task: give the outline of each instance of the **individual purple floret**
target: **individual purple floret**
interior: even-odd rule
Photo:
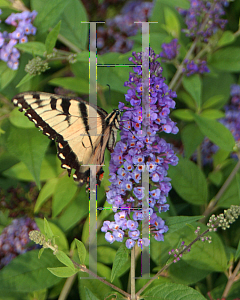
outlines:
[[[160,57],[164,58],[162,60],[164,63],[167,60],[171,60],[175,59],[178,54],[179,50],[178,40],[177,39],[173,39],[170,43],[163,43],[162,46],[163,51],[160,53]]]
[[[125,53],[131,50],[133,46],[134,42],[127,38],[136,35],[140,28],[141,28],[141,24],[133,23],[139,21],[147,21],[150,16],[151,12],[153,8],[153,3],[149,2],[136,1],[132,1],[126,3],[122,9],[121,13],[113,18],[106,21],[106,27],[102,27],[98,26],[97,31],[97,43],[98,53],[101,54],[109,52],[116,52]]]
[[[5,23],[13,26],[17,28],[13,32],[9,33],[6,31],[0,33],[0,59],[7,62],[8,67],[14,70],[18,69],[20,53],[18,49],[13,47],[18,43],[24,43],[28,41],[27,35],[36,35],[36,28],[32,25],[32,21],[36,18],[37,12],[36,11],[28,12],[30,11],[25,11],[21,13],[12,13],[5,21]],[[2,13],[0,10],[0,14]]]
[[[150,53],[146,52],[144,54],[150,63],[150,78],[147,82],[149,91],[149,125],[144,132],[143,127],[146,123],[146,113],[142,107],[142,53],[137,53],[133,52],[133,57],[129,58],[132,63],[136,64],[129,76],[129,80],[124,85],[130,88],[125,96],[128,106],[123,103],[119,103],[119,109],[123,111],[121,119],[121,141],[117,143],[113,153],[111,154],[110,169],[110,180],[111,184],[110,189],[107,193],[107,200],[113,207],[113,211],[115,212],[114,221],[105,221],[101,230],[106,233],[104,238],[111,243],[115,241],[122,241],[124,237],[127,238],[126,242],[126,248],[132,248],[136,242],[140,246],[149,244],[149,240],[141,237],[141,226],[142,220],[149,219],[149,225],[152,233],[157,241],[163,241],[163,235],[168,229],[164,222],[157,214],[168,210],[169,206],[166,202],[166,198],[171,188],[170,180],[167,176],[167,172],[169,164],[174,165],[178,164],[178,159],[171,147],[164,139],[157,135],[162,132],[175,134],[179,131],[175,123],[169,118],[170,109],[175,107],[175,102],[171,98],[176,97],[176,93],[169,89],[162,76],[162,69],[159,62],[155,59],[160,58],[150,49]],[[149,203],[149,208],[142,210],[142,205],[144,197],[144,188],[141,181],[144,170],[149,172],[150,191],[147,200]]]
[[[184,18],[187,28],[183,30],[187,36],[195,38],[195,37],[199,37],[205,42],[220,29],[223,30],[227,22],[228,21],[221,18],[225,15],[224,6],[228,6],[228,1],[224,0],[211,0],[207,1],[203,0],[190,0],[190,8],[185,10],[180,8],[177,9]]]
[[[36,245],[29,247],[27,245],[30,241],[28,235],[31,230],[38,230],[36,223],[28,217],[19,218],[13,219],[12,223],[8,226],[4,228],[0,236],[0,269],[9,263],[14,258],[20,254],[24,253],[30,250],[38,248],[38,246]]]

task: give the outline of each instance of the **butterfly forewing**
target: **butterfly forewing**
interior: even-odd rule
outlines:
[[[81,99],[68,98],[58,95],[40,92],[28,92],[16,95],[12,100],[15,106],[18,106],[20,111],[25,111],[25,115],[46,135],[51,139],[57,141],[58,156],[62,163],[62,167],[68,170],[69,177],[72,169],[76,169],[73,178],[81,183],[87,182],[90,174],[89,165],[97,165],[97,176],[103,173],[101,165],[104,163],[104,152],[106,147],[112,152],[115,144],[120,113],[117,109],[108,115],[106,111],[98,107],[91,106],[85,101]]]

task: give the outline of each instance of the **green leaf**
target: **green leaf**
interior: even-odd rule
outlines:
[[[224,95],[216,95],[211,97],[207,100],[206,100],[202,106],[202,109],[215,108],[215,106],[216,106],[223,103],[224,97]]]
[[[2,90],[6,87],[7,87],[9,83],[13,80],[17,73],[17,70],[13,70],[8,67],[6,63],[7,62],[0,61],[0,90]]]
[[[32,175],[25,164],[22,162],[16,164],[4,172],[4,176],[12,178],[16,178],[20,180],[29,181],[34,181],[34,179]],[[40,175],[40,180],[43,181],[49,180],[51,178],[55,178],[58,174],[56,167],[53,163],[53,161],[48,159],[44,158],[42,164]],[[49,155],[52,156],[54,155]]]
[[[237,173],[219,200],[217,204],[218,207],[229,208],[230,208],[231,205],[239,205],[240,201],[240,177],[239,173]]]
[[[0,0],[0,5],[1,9],[3,7],[9,7],[13,4],[12,3],[6,0]]]
[[[196,115],[194,117],[197,124],[202,133],[210,139],[213,143],[217,145],[222,149],[230,152],[232,151],[235,144],[235,141],[230,131],[223,125],[215,120],[213,120]]]
[[[188,124],[182,129],[181,134],[183,145],[184,145],[185,155],[186,158],[190,158],[198,146],[200,145],[204,138],[204,136],[199,129],[196,124]]]
[[[15,47],[22,51],[24,51],[31,54],[35,56],[43,56],[44,52],[46,51],[46,47],[44,43],[36,41],[35,42],[33,41],[34,42],[30,42],[18,44]]]
[[[49,81],[50,84],[56,86],[61,86],[66,89],[67,89],[80,93],[85,93],[85,94],[89,92],[89,82],[86,80],[82,78],[76,77],[67,77],[63,78],[55,78]]]
[[[44,218],[44,231],[48,239],[52,239],[54,236],[54,235],[48,222],[46,218]]]
[[[56,268],[47,268],[52,274],[58,277],[63,278],[67,278],[72,276],[78,272],[78,270],[74,269],[74,270],[69,267],[60,267]]]
[[[41,207],[53,194],[55,189],[58,182],[58,178],[53,178],[49,180],[48,180],[43,187],[40,192],[37,199],[34,209],[34,213],[38,213]]]
[[[107,264],[112,264],[114,261],[116,254],[117,251],[114,249],[110,247],[106,246],[98,246],[97,248],[97,252],[98,262],[100,262],[109,265]]]
[[[240,239],[238,245],[235,255],[235,260],[237,261],[239,259],[240,255]]]
[[[188,300],[206,300],[206,298],[197,291],[194,289],[183,285],[172,283],[167,283],[165,284],[159,285],[154,287],[149,290],[143,295],[144,299],[148,299],[148,297],[152,299],[159,300],[177,300],[181,299]]]
[[[198,167],[197,165],[185,158],[180,158],[177,166],[169,166],[168,176],[172,179],[171,183],[178,194],[186,201],[193,204],[198,205],[206,203],[208,196],[208,192],[206,179],[202,171]]]
[[[77,190],[77,186],[73,180],[71,177],[70,179],[67,175],[61,178],[60,178],[56,186],[55,191],[53,197],[53,208],[52,206],[53,213],[53,217],[56,217],[68,204],[71,201],[75,194]]]
[[[114,260],[111,275],[111,282],[113,281],[118,272],[127,261],[128,261],[129,251],[126,247],[125,245],[121,245],[117,251],[116,256]]]
[[[75,237],[76,246],[77,244],[78,256],[81,264],[85,264],[86,254],[86,249],[83,243],[77,239]]]
[[[40,259],[45,249],[46,248],[41,248],[39,251],[38,255],[38,259]]]
[[[10,112],[10,116],[9,119],[12,124],[16,127],[23,128],[35,128],[35,126],[33,122],[29,122],[29,120],[23,113],[18,110],[18,108],[16,108]]]
[[[61,262],[68,267],[73,271],[75,271],[75,268],[73,263],[69,257],[62,251],[60,251],[58,250],[55,255],[56,255],[56,258]]]
[[[209,173],[208,176],[209,180],[214,184],[217,186],[219,186],[221,183],[223,179],[223,175],[221,171],[219,169],[218,171],[214,171]]]
[[[175,217],[167,217],[166,220],[166,224],[169,228],[168,234],[176,231],[190,224],[199,220],[205,216],[195,216],[191,217],[187,216],[177,216]]]
[[[193,99],[188,93],[183,90],[182,90],[178,92],[178,96],[179,100],[187,105],[187,107],[191,108],[193,110],[197,109],[196,108],[195,101]]]
[[[197,109],[201,107],[201,100],[202,94],[201,96],[202,86],[202,82],[199,75],[197,74],[195,74],[187,78],[186,75],[183,80],[183,85],[185,89],[192,97],[195,101]]]
[[[17,85],[16,88],[17,88],[24,84],[30,80],[34,77],[34,75],[30,75],[28,72]]]
[[[86,10],[84,6],[81,1],[75,0],[68,0],[70,1],[66,1],[67,5],[65,8],[61,18],[62,22],[62,25],[60,30],[60,34],[69,41],[76,46],[81,49],[86,49],[87,44],[88,40],[89,28],[89,24],[80,23],[88,21]]]
[[[56,24],[59,19],[60,19],[63,12],[66,6],[69,2],[65,0],[56,0],[52,1],[40,0],[32,0],[31,5],[32,3],[32,8],[39,12],[34,22],[39,32],[43,33]]]
[[[87,287],[83,288],[85,289],[85,292],[86,300],[99,300],[99,298],[97,298]]]
[[[39,260],[38,257],[38,250],[33,250],[20,255],[11,261],[11,263],[6,266],[1,270],[0,275],[0,292],[5,291],[30,292],[35,291],[53,286],[58,283],[60,280],[47,271],[47,267],[55,267],[59,266],[58,260],[53,256],[52,251],[46,249]]]
[[[200,115],[202,116],[200,117],[204,117],[210,119],[218,119],[223,118],[225,117],[225,113],[222,112],[222,111],[215,109],[207,109],[203,111],[202,111]]]
[[[229,47],[221,49],[220,49],[212,54],[211,61],[210,59],[209,65],[214,67],[222,71],[233,72],[239,72],[240,70],[240,47]]]
[[[40,175],[41,165],[50,140],[45,137],[45,136],[38,132],[36,128],[32,129],[23,129],[11,126],[10,131],[7,142],[8,151],[12,154],[19,158],[27,167],[33,176],[34,180],[40,189]]]
[[[180,30],[180,24],[178,19],[176,15],[173,10],[166,6],[165,8],[164,6],[164,14],[166,26],[166,29],[173,37],[178,38],[179,38]]]
[[[188,121],[193,121],[194,119],[193,115],[193,111],[189,109],[176,109],[178,110],[174,110],[171,114],[173,116],[181,120]]]
[[[231,31],[224,31],[220,39],[218,40],[217,47],[220,47],[225,46],[234,42],[235,40],[235,36],[233,32]]]
[[[61,19],[56,26],[51,30],[47,36],[46,40],[45,41],[45,46],[47,53],[48,54],[52,53],[56,43],[60,29],[61,25]]]

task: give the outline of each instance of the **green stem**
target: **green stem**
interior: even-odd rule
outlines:
[[[63,300],[67,299],[69,293],[77,276],[77,274],[75,274],[73,275],[66,280],[62,290],[61,291],[61,292],[59,296],[58,300]]]
[[[221,299],[225,299],[227,296],[230,290],[230,289],[232,286],[236,277],[237,277],[237,275],[240,269],[240,261],[238,261],[238,263],[236,267],[235,268],[234,272],[229,276],[228,281],[227,283]]]
[[[58,40],[59,40],[64,44],[70,48],[72,50],[76,52],[81,52],[81,49],[76,46],[63,36],[60,34],[58,36]]]

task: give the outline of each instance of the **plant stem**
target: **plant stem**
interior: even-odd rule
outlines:
[[[77,276],[77,274],[75,274],[73,275],[66,280],[62,290],[59,296],[58,300],[63,300],[67,299],[67,297],[75,280]]]
[[[226,190],[234,178],[236,174],[240,168],[240,160],[239,158],[238,162],[233,170],[220,189],[215,197],[210,201],[208,206],[203,214],[205,217],[205,218],[213,211],[219,200],[222,196],[223,194]],[[204,222],[204,220],[200,220],[203,222]]]
[[[90,270],[84,265],[81,265],[72,260],[73,263],[75,267],[81,271],[89,274],[90,276],[94,277],[103,283],[109,286],[113,289],[117,291],[126,297],[130,300],[130,294],[124,291],[116,286],[112,284],[106,280],[100,277],[96,274]]]
[[[60,34],[58,34],[58,40],[59,40],[68,47],[72,50],[78,53],[79,52],[81,52],[81,49],[76,46],[72,43],[66,38],[62,35]]]
[[[230,289],[233,284],[238,272],[240,269],[240,261],[238,261],[238,263],[233,273],[229,276],[228,281],[226,285],[225,289],[222,295],[222,298],[226,298],[228,294]]]
[[[130,273],[131,279],[131,300],[135,300],[136,299],[135,290],[135,246],[134,246],[131,251],[131,269]]]

